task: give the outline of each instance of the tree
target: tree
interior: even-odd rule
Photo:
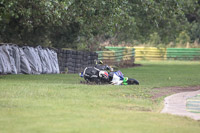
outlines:
[[[42,45],[45,43],[50,43],[49,35],[52,34],[48,31],[50,30],[52,26],[61,26],[65,20],[65,18],[60,16],[64,13],[65,7],[61,4],[63,4],[63,2],[59,2],[59,0],[53,0],[55,1],[47,0],[17,0],[19,1],[11,0],[2,0],[0,4],[0,14],[1,12],[0,19],[0,25],[1,30],[0,33],[1,37],[1,41],[6,42],[11,42],[21,44],[38,45],[38,44]]]
[[[16,0],[0,0],[0,41],[21,44],[50,46],[57,47],[66,47],[75,49],[84,48],[94,50],[98,47],[100,42],[107,40],[111,40],[111,43],[116,44],[123,42],[131,43],[136,41],[140,43],[147,43],[152,40],[152,35],[156,34],[159,38],[160,42],[166,44],[170,42],[175,42],[177,38],[182,31],[186,31],[190,37],[192,42],[200,38],[199,34],[200,28],[200,0],[161,0],[103,0]]]

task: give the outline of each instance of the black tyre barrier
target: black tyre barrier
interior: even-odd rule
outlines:
[[[65,50],[65,54],[70,54],[68,55],[72,54],[72,51],[68,50]]]
[[[72,51],[72,55],[76,55],[77,53],[77,51]]]
[[[97,60],[98,58],[98,54],[94,52],[79,51],[71,50],[58,50],[58,56],[60,69],[61,73],[65,73],[67,69],[68,74],[69,73],[79,73],[79,72],[84,70],[85,67],[90,66],[94,66],[95,64],[94,60]]]
[[[71,54],[68,54],[67,52],[66,57],[67,58],[71,58]]]
[[[81,68],[82,66],[82,64],[78,64],[74,65],[77,67],[74,68]]]
[[[75,63],[81,63],[82,60],[81,59],[77,59],[76,58]]]
[[[68,70],[74,70],[74,66],[67,66]]]
[[[77,54],[76,59],[82,59],[84,57],[82,55],[78,55]]]
[[[66,62],[67,66],[75,67],[75,63],[73,62],[67,62],[67,64]]]
[[[68,70],[68,73],[75,73],[75,71],[73,70]]]
[[[71,62],[75,63],[76,61],[76,59],[71,59]]]
[[[75,62],[74,59],[70,58],[66,58],[67,60],[67,62]]]
[[[76,59],[77,55],[73,54],[72,53],[71,58]]]

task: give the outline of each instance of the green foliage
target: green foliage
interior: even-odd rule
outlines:
[[[193,41],[198,40],[200,40],[200,33],[199,35],[200,31],[200,23],[193,22],[192,22],[190,27],[192,28],[189,30],[191,40]],[[200,22],[200,20],[198,21]],[[200,12],[199,11],[199,13],[200,13]],[[200,42],[199,41],[199,43],[200,43]]]
[[[159,42],[166,44],[170,42],[175,42],[177,38],[182,31],[186,31],[190,37],[192,42],[196,40],[200,40],[199,32],[200,28],[200,0],[164,0],[160,1],[156,0],[103,0],[27,0],[0,0],[0,42],[8,42],[20,44],[38,45],[58,47],[66,47],[76,49],[80,48],[79,44],[86,44],[86,49],[95,50],[101,42],[109,39],[111,43],[116,44],[123,42],[128,43],[132,43],[136,42],[141,43],[147,43],[152,40],[152,35],[160,38],[155,44]]]
[[[161,43],[161,41],[160,37],[156,31],[155,33],[151,34],[150,35],[150,40],[149,41],[152,46],[156,46]]]
[[[43,1],[37,0],[33,1],[19,0],[17,1],[13,0],[9,0],[7,1],[2,1],[0,7],[1,17],[0,21],[1,25],[0,26],[1,30],[0,32],[1,38],[0,38],[2,42],[11,42],[19,44],[24,44],[26,43],[32,45],[39,45],[37,44],[45,45],[45,43],[50,44],[50,27],[55,26],[62,26],[62,22],[64,18],[61,17],[61,13],[62,14],[64,10],[62,4],[62,3],[57,0],[53,1],[47,0],[41,0]]]
[[[190,36],[185,32],[187,31],[182,31],[176,39],[176,43],[180,44],[180,45],[184,46],[188,43],[190,42]]]

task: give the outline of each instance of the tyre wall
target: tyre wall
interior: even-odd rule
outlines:
[[[42,48],[41,46],[33,47],[26,46],[20,47],[14,44],[0,44],[0,74],[55,74],[60,73],[59,68],[57,57],[57,54],[55,50],[48,48]]]
[[[58,53],[57,51],[58,57],[58,61],[61,74],[62,73],[78,73],[83,71],[85,67],[92,66],[96,65],[95,64],[95,60],[99,59],[98,58],[98,54],[94,52],[79,51],[69,50],[58,49]]]

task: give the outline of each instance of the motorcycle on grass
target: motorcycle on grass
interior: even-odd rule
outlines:
[[[86,67],[83,72],[80,73],[80,77],[84,78],[84,79],[87,83],[104,84],[121,85],[139,85],[139,81],[136,81],[138,80],[132,78],[124,77],[124,74],[119,70],[120,71],[116,71],[112,72],[114,71],[109,72],[103,69],[101,69],[98,67]],[[105,67],[105,66],[101,68],[108,68],[107,66]],[[109,66],[109,69],[112,70],[114,69],[110,69],[110,67]]]

